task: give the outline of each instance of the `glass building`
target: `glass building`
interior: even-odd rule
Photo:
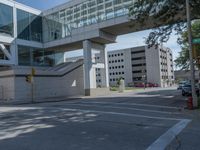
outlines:
[[[129,7],[134,3],[134,0],[84,0],[78,4],[77,1],[71,1],[71,5],[64,4],[66,7],[63,8],[58,5],[59,9],[53,9],[46,12],[42,12],[21,4],[14,1],[0,0],[0,58],[4,63],[16,65],[35,66],[52,66],[64,62],[64,52],[57,52],[52,49],[50,50],[44,48],[44,44],[49,42],[54,41],[65,38],[71,36],[74,29],[81,28],[91,25],[103,22],[104,21],[125,15],[127,15],[129,11]]]

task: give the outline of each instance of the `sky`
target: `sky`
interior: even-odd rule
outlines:
[[[144,42],[145,37],[147,37],[150,30],[145,30],[147,31],[143,31],[135,33],[131,33],[126,35],[118,36],[117,39],[117,43],[107,45],[106,48],[108,51],[115,50],[132,47],[141,46],[145,44]],[[54,7],[70,0],[16,0],[16,1],[32,7],[41,10],[45,10]],[[181,50],[179,45],[177,43],[177,36],[173,34],[172,35],[170,39],[167,43],[164,43],[164,46],[168,47],[173,50],[174,59],[177,58],[178,54],[179,51]],[[67,53],[67,57],[83,55],[81,51],[75,51],[71,53]]]

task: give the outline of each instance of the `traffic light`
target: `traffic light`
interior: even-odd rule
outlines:
[[[26,78],[26,82],[31,83],[32,81],[32,77],[29,75],[27,75]]]

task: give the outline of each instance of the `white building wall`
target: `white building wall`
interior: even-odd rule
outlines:
[[[153,83],[157,83],[160,86],[162,86],[161,79],[161,75],[160,58],[160,52],[159,50],[152,47],[153,48],[147,48],[147,46],[145,50],[146,62],[147,78],[147,82]]]

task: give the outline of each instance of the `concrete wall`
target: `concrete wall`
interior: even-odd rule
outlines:
[[[64,97],[71,96],[84,95],[83,74],[83,67],[81,67],[62,77],[55,77],[51,76],[47,77],[34,77],[34,98],[39,100],[40,99],[56,97]],[[16,92],[15,99],[18,100],[30,100],[31,98],[31,84],[26,82],[25,79],[25,77],[16,77],[15,82],[15,94]]]
[[[15,81],[14,83],[15,78],[13,77],[6,77],[4,78],[0,78],[0,99],[3,100],[13,100],[15,97],[15,89],[14,91],[15,87]]]
[[[36,70],[36,75],[34,78],[34,93],[34,99],[38,101],[46,98],[63,97],[75,96],[84,95],[84,89],[83,70],[83,66],[82,62],[72,63],[65,71],[48,71],[42,70],[38,68]],[[19,68],[8,71],[2,71],[0,77],[0,100],[6,99],[4,100],[26,101],[30,101],[32,96],[32,91],[31,84],[27,82],[26,81],[26,75],[30,74],[31,69],[26,67]],[[1,87],[3,87],[2,91]]]

